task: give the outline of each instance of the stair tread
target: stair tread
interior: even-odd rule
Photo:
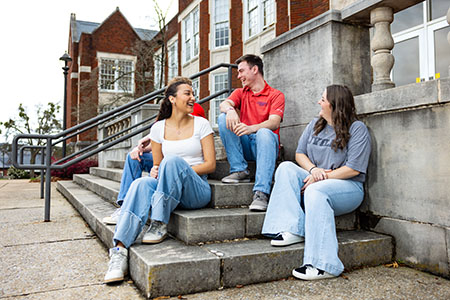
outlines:
[[[130,247],[129,253],[130,275],[138,287],[148,297],[185,294],[203,291],[214,290],[221,287],[230,287],[239,284],[246,284],[269,281],[289,277],[292,269],[299,266],[303,255],[304,242],[286,247],[272,247],[268,239],[256,239],[194,245],[188,245],[176,239],[169,238],[163,242],[155,245],[143,245],[138,241]],[[392,259],[392,237],[376,233],[363,231],[349,231],[347,232],[338,232],[340,255],[347,268],[363,265],[373,265],[387,262]],[[94,193],[71,181],[58,181],[58,189],[74,206],[107,247],[112,247],[112,238],[114,231],[114,226],[102,224],[101,219],[114,211],[115,207]],[[240,214],[241,209],[232,209],[235,213]],[[211,211],[221,211],[221,209],[204,209]],[[191,274],[202,274],[196,277]]]

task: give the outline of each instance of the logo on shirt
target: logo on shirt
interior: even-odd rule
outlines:
[[[259,101],[255,102],[260,106],[264,106],[267,105],[267,102]]]
[[[331,147],[331,143],[330,139],[326,139],[315,136],[311,136],[310,141],[313,145],[322,146]]]

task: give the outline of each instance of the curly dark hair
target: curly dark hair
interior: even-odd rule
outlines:
[[[333,125],[336,135],[336,137],[331,146],[334,151],[345,148],[350,138],[349,130],[352,123],[357,120],[357,116],[356,111],[353,94],[347,86],[339,85],[331,85],[326,88],[327,99],[331,106],[331,114]],[[321,116],[314,126],[314,135],[318,134],[327,126],[327,121]]]
[[[189,78],[185,77],[178,76],[169,81],[168,85],[165,90],[164,97],[164,98],[160,105],[160,109],[157,117],[157,121],[166,119],[170,117],[172,113],[172,104],[169,99],[170,95],[175,97],[179,86],[183,84],[186,84],[192,87],[192,82]]]

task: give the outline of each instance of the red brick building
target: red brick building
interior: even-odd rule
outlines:
[[[276,0],[179,0],[179,13],[169,22],[166,37],[168,48],[166,59],[168,64],[164,78],[165,83],[175,75],[190,76],[204,69],[223,62],[228,63],[233,62],[244,54],[251,53],[259,55],[261,46],[267,42],[314,17],[330,9],[330,0],[306,0],[300,1]],[[202,98],[222,89],[228,85],[226,69],[213,71],[209,76],[204,76],[193,83],[198,95]],[[218,114],[218,103],[222,100],[218,99],[204,105],[205,110],[209,111],[209,119],[214,125]],[[231,84],[235,87],[240,85],[235,75]],[[155,76],[160,78],[160,73],[156,67],[156,72]],[[160,57],[155,57],[155,64],[160,61]],[[160,48],[156,53],[160,55],[162,52]]]
[[[68,51],[72,59],[69,72],[67,106],[67,127],[71,127],[97,115],[97,114],[129,101],[137,96],[150,92],[152,87],[153,66],[141,60],[149,60],[153,63],[153,55],[146,57],[141,56],[139,49],[147,46],[157,33],[156,31],[133,28],[118,8],[101,24],[77,20],[75,14],[71,14]],[[82,145],[84,141],[91,141],[96,139],[96,130],[79,136],[77,142]]]
[[[67,115],[67,125],[71,127],[100,113],[149,92],[154,88],[161,88],[172,78],[177,75],[190,76],[215,64],[233,62],[244,54],[251,53],[259,55],[261,46],[267,42],[300,24],[330,9],[330,0],[306,0],[300,1],[276,0],[179,0],[179,13],[168,22],[164,31],[158,32],[148,30],[133,28],[117,8],[102,24],[76,20],[74,13],[71,17],[69,40],[69,54],[72,58],[68,88]],[[227,69],[219,69],[192,82],[200,99],[228,86]],[[218,104],[221,98],[203,105],[209,116],[210,121],[214,126],[218,113]],[[151,47],[151,57],[140,58],[135,46],[140,44],[140,48]],[[96,140],[94,129],[90,134],[83,134],[76,142]],[[139,71],[140,61],[149,59],[151,63],[145,62],[143,69]],[[237,88],[240,84],[234,75],[232,85]],[[164,74],[161,74],[161,62],[165,65]],[[140,88],[140,81],[144,81],[144,89]],[[165,45],[165,50],[160,45]]]

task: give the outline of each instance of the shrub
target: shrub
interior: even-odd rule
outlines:
[[[28,172],[25,170],[20,169],[16,168],[13,166],[12,166],[8,169],[7,174],[10,179],[22,179],[29,178],[29,172]]]
[[[51,172],[51,176],[53,176],[65,179],[73,179],[73,175],[76,174],[85,174],[89,173],[89,168],[92,167],[97,167],[98,163],[97,159],[85,159],[70,166],[65,169],[57,170],[52,170]]]

